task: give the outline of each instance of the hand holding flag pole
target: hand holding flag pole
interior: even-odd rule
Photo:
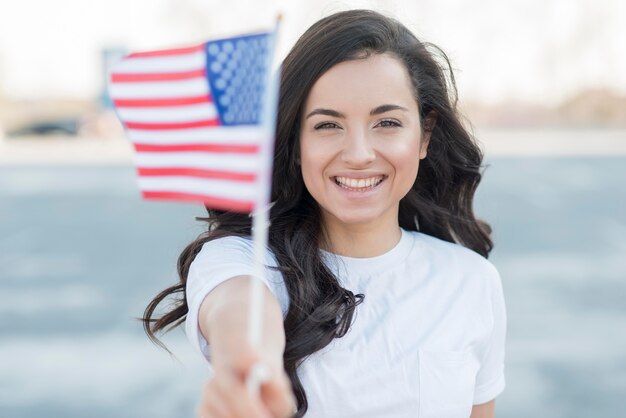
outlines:
[[[272,159],[278,91],[278,74],[272,75],[271,66],[280,19],[279,15],[274,33],[260,33],[216,40],[192,47],[130,54],[112,68],[109,91],[119,118],[134,146],[139,186],[145,199],[170,200],[200,202],[213,209],[243,212],[253,212],[253,234],[256,277],[251,281],[248,337],[251,347],[258,349],[261,341],[263,302],[261,280],[264,274],[264,256],[268,238]],[[268,379],[268,368],[261,364],[254,364],[246,382],[249,392],[258,394],[262,382]]]

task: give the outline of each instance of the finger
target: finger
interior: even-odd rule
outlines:
[[[223,410],[216,409],[215,404],[208,404],[198,410],[197,415],[200,418],[228,418],[232,417],[232,414],[224,413]]]
[[[291,384],[287,376],[283,374],[273,379],[261,387],[261,396],[264,403],[274,416],[283,417],[292,417],[297,409],[297,402],[293,392]]]
[[[219,381],[219,395],[225,402],[233,413],[232,417],[241,418],[271,418],[269,412],[263,405],[259,397],[251,397],[246,388],[244,382],[229,373],[225,373]]]
[[[246,386],[247,390],[250,395],[258,397],[260,393],[260,389],[261,385],[269,381],[271,372],[267,366],[260,362],[256,362],[251,368],[246,379]]]
[[[198,410],[198,415],[202,418],[227,418],[233,415],[230,409],[223,399],[221,398],[214,382],[210,382],[204,387],[201,404]]]

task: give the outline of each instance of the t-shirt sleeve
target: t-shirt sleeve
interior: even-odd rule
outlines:
[[[210,362],[210,348],[199,327],[199,312],[201,303],[211,290],[228,279],[238,276],[245,275],[255,276],[253,244],[251,240],[239,237],[225,237],[206,242],[192,263],[188,273],[186,285],[186,294],[188,309],[185,325],[185,332],[192,345]],[[281,307],[284,318],[288,309],[288,294],[281,274],[266,267],[264,277],[260,278],[277,299]],[[265,266],[276,266],[275,259],[268,250],[265,255]]]
[[[504,298],[500,276],[496,269],[490,263],[490,285],[491,307],[493,323],[493,327],[487,342],[487,347],[477,375],[474,396],[474,404],[477,405],[491,401],[504,390],[505,385],[504,368],[506,325],[506,312]]]

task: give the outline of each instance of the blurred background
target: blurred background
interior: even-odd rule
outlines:
[[[177,280],[175,265],[178,254],[203,228],[194,218],[204,213],[198,205],[141,202],[136,186],[130,145],[110,108],[104,90],[106,67],[127,52],[190,45],[215,37],[271,27],[278,11],[285,15],[279,51],[282,58],[304,29],[321,17],[348,8],[373,8],[397,17],[423,39],[439,45],[452,61],[459,90],[459,107],[485,151],[486,172],[476,197],[476,213],[493,224],[496,247],[491,258],[501,272],[508,308],[507,389],[497,400],[498,417],[622,417],[626,406],[626,122],[626,3],[620,0],[346,1],[233,0],[227,3],[207,0],[25,0],[0,2],[0,417],[192,417],[207,370],[179,329],[163,338],[175,357],[149,344],[137,320],[150,298]]]

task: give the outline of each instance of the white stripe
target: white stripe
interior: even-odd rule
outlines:
[[[207,152],[141,152],[135,154],[135,161],[138,168],[155,168],[184,167],[215,170],[221,170],[248,173],[257,173],[261,164],[258,154],[211,153]]]
[[[129,129],[127,132],[130,139],[134,142],[148,144],[174,144],[197,143],[228,144],[246,145],[253,144],[258,144],[270,136],[258,127],[216,127],[214,128],[197,128],[178,130],[137,130]]]
[[[194,78],[194,79],[174,81],[150,82],[124,83],[111,83],[109,86],[109,95],[114,99],[139,99],[162,98],[170,98],[185,97],[205,95],[209,94],[209,86],[206,78]]]
[[[143,191],[174,192],[201,194],[212,197],[239,200],[254,201],[259,190],[258,185],[253,182],[249,183],[231,181],[214,179],[201,179],[189,177],[174,176],[157,177],[138,177],[139,188]]]
[[[126,58],[114,65],[110,73],[156,73],[179,72],[183,72],[203,69],[206,64],[206,56],[203,50],[193,53],[170,56]]]
[[[166,107],[142,108],[122,108],[116,109],[121,120],[131,122],[148,123],[152,122],[157,123],[163,123],[188,122],[212,119],[217,118],[217,112],[215,106],[210,103],[202,103],[193,105]]]

